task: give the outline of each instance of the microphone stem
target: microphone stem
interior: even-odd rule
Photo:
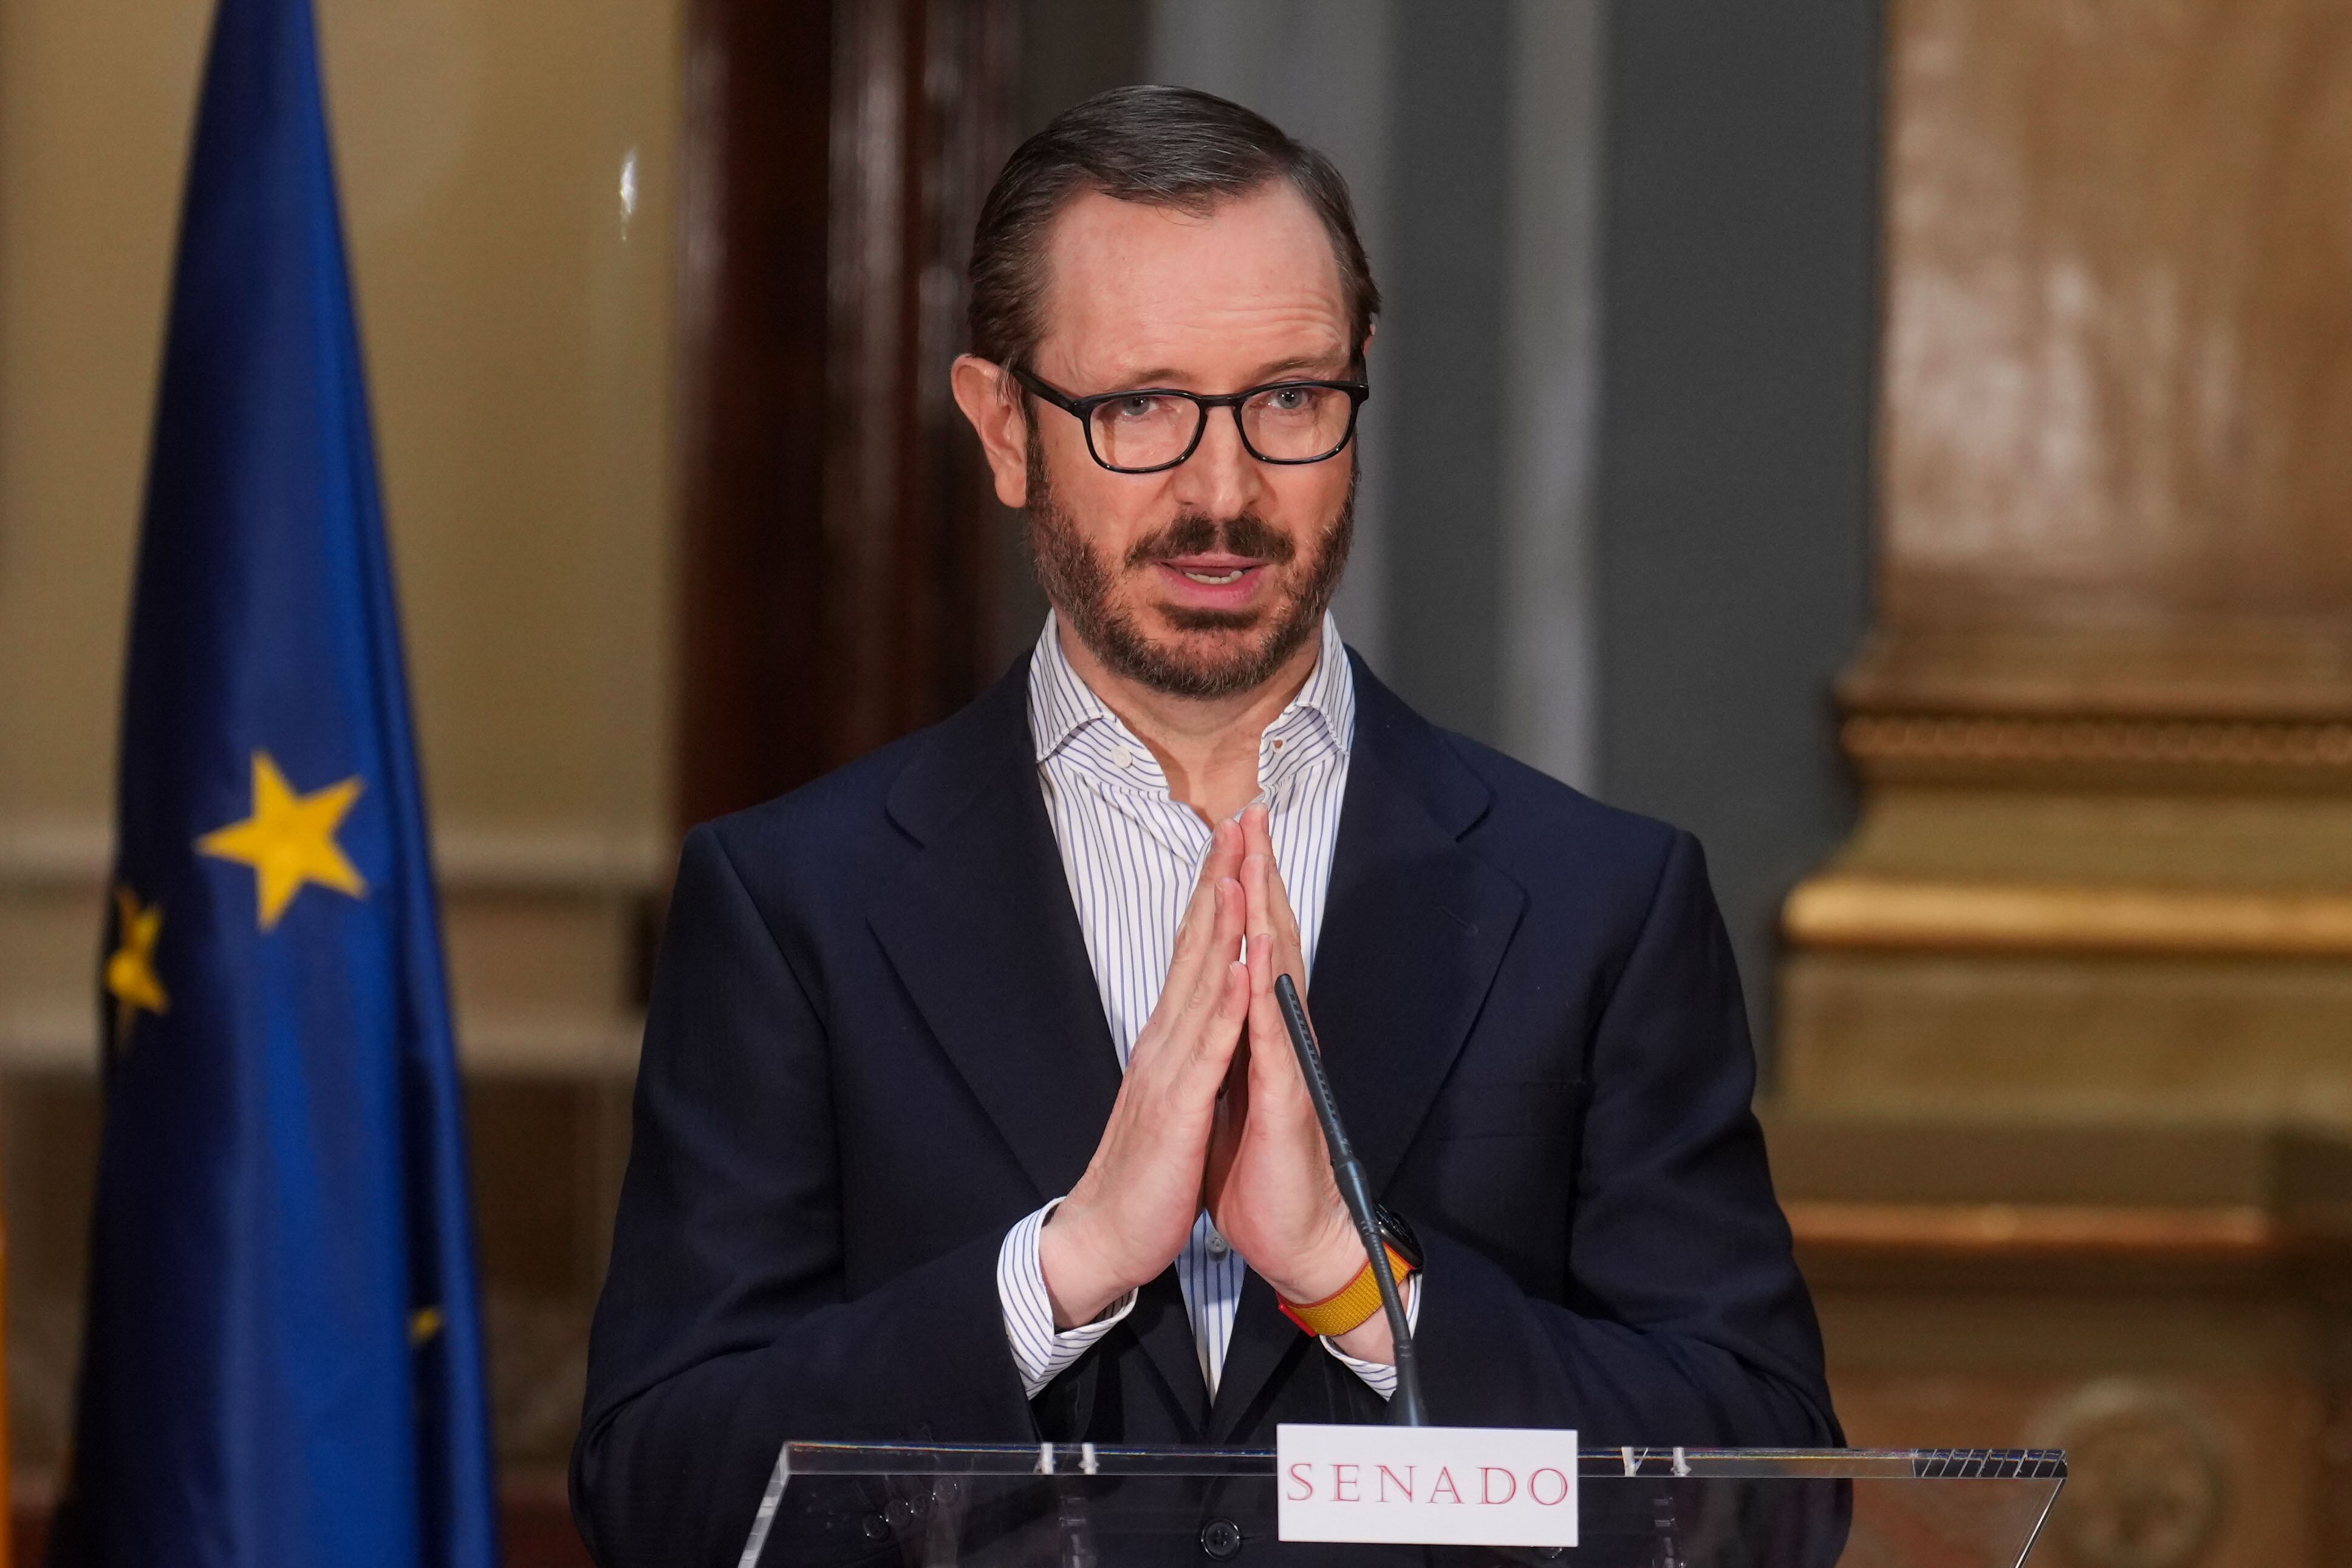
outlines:
[[[1308,1031],[1303,1007],[1291,977],[1283,975],[1276,982],[1276,998],[1328,1148],[1335,1182],[1362,1241],[1391,1333],[1396,1382],[1388,1410],[1389,1424],[1415,1427],[1428,1425],[1409,1320],[1385,1244],[1381,1237],[1368,1180],[1341,1124],[1328,1079]]]
[[[1396,1384],[1389,1404],[1389,1424],[1415,1427],[1427,1425],[1410,1322],[1386,1247],[1379,1233],[1368,1184],[1360,1162],[1350,1155],[1343,1164],[1335,1160],[1333,1169],[1338,1186],[1362,1238],[1384,1312],[1391,1332]]]

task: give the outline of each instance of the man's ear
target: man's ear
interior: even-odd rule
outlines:
[[[992,471],[996,497],[1007,507],[1018,510],[1027,505],[1027,421],[1024,401],[1006,370],[993,362],[968,354],[959,356],[951,367],[951,387],[956,402],[979,436]]]

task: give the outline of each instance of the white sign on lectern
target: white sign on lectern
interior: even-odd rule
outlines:
[[[1282,1425],[1277,1433],[1278,1535],[1286,1542],[1574,1547],[1578,1544],[1577,1437],[1573,1430],[1310,1425]]]

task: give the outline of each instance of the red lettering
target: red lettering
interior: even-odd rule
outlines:
[[[1416,1467],[1408,1466],[1402,1479],[1399,1479],[1390,1466],[1382,1464],[1378,1467],[1381,1502],[1389,1501],[1389,1487],[1392,1481],[1403,1493],[1403,1500],[1408,1502],[1414,1502],[1413,1478]]]
[[[1532,1500],[1542,1506],[1557,1506],[1565,1501],[1570,1493],[1571,1484],[1560,1469],[1547,1467],[1533,1471],[1528,1479],[1529,1494]],[[1540,1496],[1540,1478],[1547,1474],[1554,1476],[1558,1484],[1558,1493],[1553,1499],[1546,1500]]]
[[[1355,1464],[1335,1464],[1333,1468],[1334,1479],[1333,1501],[1348,1502],[1361,1500],[1360,1495],[1351,1490],[1358,1485],[1358,1473],[1360,1467]]]
[[[1433,1504],[1443,1496],[1450,1496],[1452,1501],[1458,1504],[1464,1500],[1450,1473],[1450,1469],[1441,1467],[1436,1482],[1432,1490],[1431,1500]]]
[[[1489,1506],[1497,1506],[1511,1501],[1517,1491],[1517,1477],[1508,1469],[1482,1466],[1482,1504]],[[1507,1489],[1500,1498],[1496,1497],[1492,1477],[1499,1474],[1504,1477]]]
[[[1289,1492],[1288,1500],[1298,1502],[1311,1500],[1314,1496],[1314,1485],[1308,1473],[1312,1467],[1307,1462],[1296,1462],[1290,1468],[1290,1481],[1295,1490]]]

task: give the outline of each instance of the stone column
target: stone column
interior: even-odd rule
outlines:
[[[1843,745],[1863,783],[1863,814],[1849,843],[1787,903],[1779,1084],[1791,1110],[1851,1114],[2352,1121],[2352,9],[2327,0],[1897,0],[1888,9],[1884,358],[1875,626],[1840,688]]]

